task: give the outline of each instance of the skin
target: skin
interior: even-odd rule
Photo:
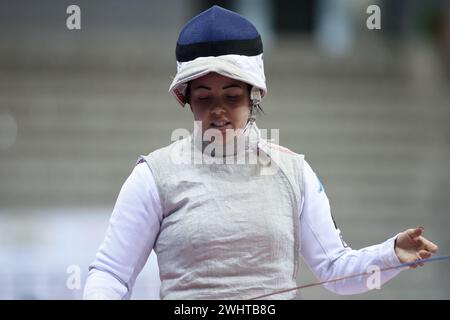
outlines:
[[[429,258],[438,251],[438,246],[427,239],[423,237],[424,229],[423,227],[417,227],[419,228],[409,229],[399,234],[396,240],[395,252],[397,256],[402,263],[414,262],[420,259],[425,259]],[[418,263],[410,267],[415,268],[419,265],[422,266],[422,263]]]
[[[231,129],[235,130],[244,128],[250,115],[250,100],[248,86],[246,83],[226,77],[216,73],[210,73],[194,80],[190,84],[190,93],[189,102],[195,121],[202,121],[202,133],[210,129],[217,129],[213,122],[222,121],[228,122],[226,126],[220,129],[224,140],[228,142],[226,131],[225,129]],[[407,263],[428,258],[437,252],[438,246],[427,239],[423,237],[424,227],[419,227],[406,230],[400,233],[396,239],[395,248],[395,252],[401,263]],[[415,268],[424,264],[419,263],[410,267]]]
[[[202,133],[209,129],[215,129],[220,130],[225,141],[229,140],[226,130],[235,130],[244,128],[250,115],[250,99],[248,87],[246,83],[226,77],[216,73],[211,73],[191,81],[190,86],[190,94],[189,103],[194,116],[194,120],[202,122]],[[222,127],[218,127],[214,124],[219,122],[227,122],[226,126]]]

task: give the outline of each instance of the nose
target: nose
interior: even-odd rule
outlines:
[[[226,113],[226,110],[224,106],[219,101],[215,101],[217,102],[213,103],[210,109],[210,114],[215,115],[220,115]]]

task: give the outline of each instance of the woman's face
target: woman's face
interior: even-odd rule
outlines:
[[[209,129],[221,130],[223,138],[227,138],[225,134],[227,129],[235,130],[244,128],[249,117],[250,111],[250,100],[248,86],[246,83],[226,77],[216,73],[210,73],[202,77],[192,80],[190,87],[190,105],[196,121],[202,121],[202,133]]]

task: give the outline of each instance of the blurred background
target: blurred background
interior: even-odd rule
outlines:
[[[176,128],[192,128],[192,117],[189,108],[182,109],[168,93],[168,87],[176,71],[174,50],[179,30],[190,18],[214,4],[240,12],[256,24],[263,37],[268,94],[262,105],[266,113],[258,120],[259,128],[280,128],[280,144],[304,155],[324,184],[335,219],[349,245],[356,249],[378,243],[409,227],[424,226],[426,235],[440,246],[440,254],[450,254],[450,1],[353,0],[278,1],[272,0],[200,1],[173,0],[49,1],[0,0],[0,299],[81,299],[88,266],[101,243],[119,190],[133,168],[138,157],[170,143],[171,131]],[[306,299],[450,299],[449,262],[436,262],[419,269],[406,271],[380,289],[356,296],[337,296],[320,287],[305,290],[300,294]],[[136,283],[133,299],[157,299],[159,282],[155,258],[153,254]],[[73,3],[81,8],[81,30],[68,30],[66,8]],[[381,8],[381,30],[368,30],[366,20],[371,16],[365,10],[374,3]],[[315,280],[304,265],[298,283],[305,284]],[[79,284],[73,277],[79,275]]]

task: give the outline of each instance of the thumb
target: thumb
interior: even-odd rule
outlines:
[[[417,227],[419,228],[411,229],[409,230],[408,235],[408,236],[414,240],[415,240],[423,234],[424,230],[424,228],[422,227]]]

